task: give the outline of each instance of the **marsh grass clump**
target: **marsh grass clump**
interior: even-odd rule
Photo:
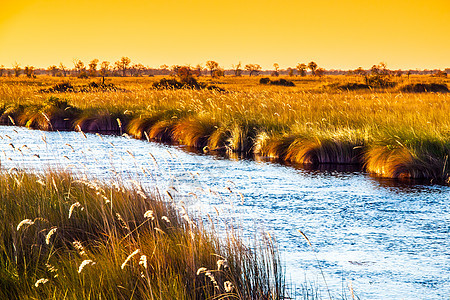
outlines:
[[[132,188],[126,188],[120,181],[107,185],[94,180],[75,179],[70,174],[49,172],[43,175],[35,175],[19,172],[9,173],[2,171],[0,175],[0,230],[2,238],[0,242],[0,298],[5,299],[82,299],[91,298],[114,299],[132,299],[284,299],[285,291],[284,280],[276,247],[272,238],[264,237],[252,248],[245,246],[237,234],[230,230],[220,239],[215,231],[205,228],[202,222],[195,222],[185,213],[181,214],[178,207],[143,189],[138,182],[134,182]]]
[[[102,108],[87,108],[82,111],[74,122],[74,128],[83,132],[122,135],[127,127],[130,120],[133,117],[121,111]]]
[[[321,139],[319,138],[307,138],[299,137],[288,148],[286,156],[286,160],[294,163],[311,165],[326,164],[361,164],[361,145],[349,141],[330,138]]]
[[[42,105],[37,109],[24,114],[23,117],[19,117],[19,119],[23,119],[26,127],[36,129],[51,131],[57,131],[55,130],[64,131],[73,130],[73,123],[82,111],[70,105],[67,100],[63,100],[53,96],[51,96],[44,101]]]
[[[379,176],[390,178],[411,179],[431,179],[440,182],[447,182],[449,178],[449,163],[450,145],[448,142],[444,142],[434,139],[419,140],[413,137],[407,138],[396,136],[392,138],[377,142],[369,146],[365,153],[365,167],[368,172],[376,174]]]
[[[181,144],[191,147],[199,148],[203,148],[208,145],[208,140],[215,130],[216,130],[218,123],[213,121],[209,119],[197,117],[195,118],[191,117],[179,121],[174,127],[172,131],[173,137]]]

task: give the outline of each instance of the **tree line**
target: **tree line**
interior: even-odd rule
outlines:
[[[27,77],[32,78],[38,75],[46,75],[63,77],[70,76],[75,76],[80,78],[99,77],[97,76],[108,77],[112,76],[123,77],[130,76],[134,77],[143,76],[166,75],[179,75],[180,70],[188,68],[193,75],[200,76],[208,74],[212,77],[219,77],[227,75],[241,76],[245,75],[254,76],[261,74],[275,76],[283,75],[292,76],[323,76],[327,74],[366,75],[379,69],[392,75],[428,74],[445,77],[450,71],[450,69],[440,70],[409,70],[405,71],[399,70],[394,71],[388,70],[385,63],[381,63],[373,66],[368,70],[361,68],[346,71],[338,70],[326,70],[318,66],[316,62],[312,61],[308,63],[298,63],[295,67],[291,67],[281,70],[278,63],[273,63],[273,70],[263,70],[260,64],[248,64],[244,65],[240,62],[228,69],[221,67],[218,62],[212,60],[208,60],[205,65],[187,66],[174,65],[170,67],[164,64],[157,68],[152,68],[139,63],[133,63],[129,57],[124,56],[113,63],[106,61],[101,61],[94,59],[86,64],[77,58],[72,61],[74,67],[70,68],[62,63],[58,65],[52,65],[45,69],[39,69],[28,65],[22,68],[20,64],[15,62],[10,69],[0,64],[0,77],[4,76],[17,77],[23,75]]]

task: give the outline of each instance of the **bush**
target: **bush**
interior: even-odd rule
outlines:
[[[399,91],[406,92],[418,93],[427,92],[434,92],[445,93],[449,92],[449,90],[446,84],[428,83],[416,83],[414,84],[410,84],[400,87]]]
[[[181,89],[183,86],[183,84],[175,79],[168,79],[164,78],[159,81],[153,83],[153,88],[160,89]]]
[[[366,83],[367,85],[374,88],[383,88],[394,87],[396,84],[396,82],[394,82],[390,81],[390,77],[386,75],[380,74],[376,74],[374,75],[367,76],[365,77]]]
[[[365,89],[369,89],[370,87],[369,85],[360,83],[347,83],[345,84],[339,85],[338,84],[337,89],[344,90],[354,90]]]
[[[74,92],[74,86],[68,82],[61,82],[63,83],[59,83],[50,88],[40,90],[42,91],[40,92],[57,93]]]
[[[270,83],[271,85],[288,86],[295,86],[295,84],[291,81],[284,79],[278,79],[280,80],[272,81]]]
[[[261,78],[259,82],[261,84],[267,85],[268,84],[272,85],[287,86],[295,86],[295,84],[291,81],[284,79],[280,79],[273,81],[266,77],[262,78]]]
[[[270,79],[266,77],[262,78],[259,80],[260,85],[261,84],[268,84],[270,83]]]

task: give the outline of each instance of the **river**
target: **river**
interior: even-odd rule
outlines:
[[[102,136],[72,132],[46,132],[29,130],[24,128],[0,126],[0,162],[3,169],[29,169],[39,172],[49,169],[67,170],[93,178],[108,180],[119,177],[126,182],[130,179],[139,181],[150,190],[158,187],[161,194],[171,193],[177,201],[183,201],[192,213],[202,217],[208,214],[219,222],[238,226],[244,237],[251,241],[257,231],[267,232],[277,240],[292,296],[300,295],[302,289],[311,288],[320,294],[321,298],[328,298],[327,285],[333,299],[352,298],[350,288],[362,299],[448,299],[450,295],[450,187],[438,185],[406,184],[376,180],[361,172],[315,171],[295,168],[274,163],[249,160],[232,160],[214,156],[190,153],[181,148],[114,136]],[[307,236],[312,247],[300,233],[299,229]]]

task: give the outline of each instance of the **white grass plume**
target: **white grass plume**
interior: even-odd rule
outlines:
[[[139,253],[140,251],[140,249],[137,249],[129,255],[122,264],[121,267],[121,269],[124,269],[126,265],[132,257]]]

